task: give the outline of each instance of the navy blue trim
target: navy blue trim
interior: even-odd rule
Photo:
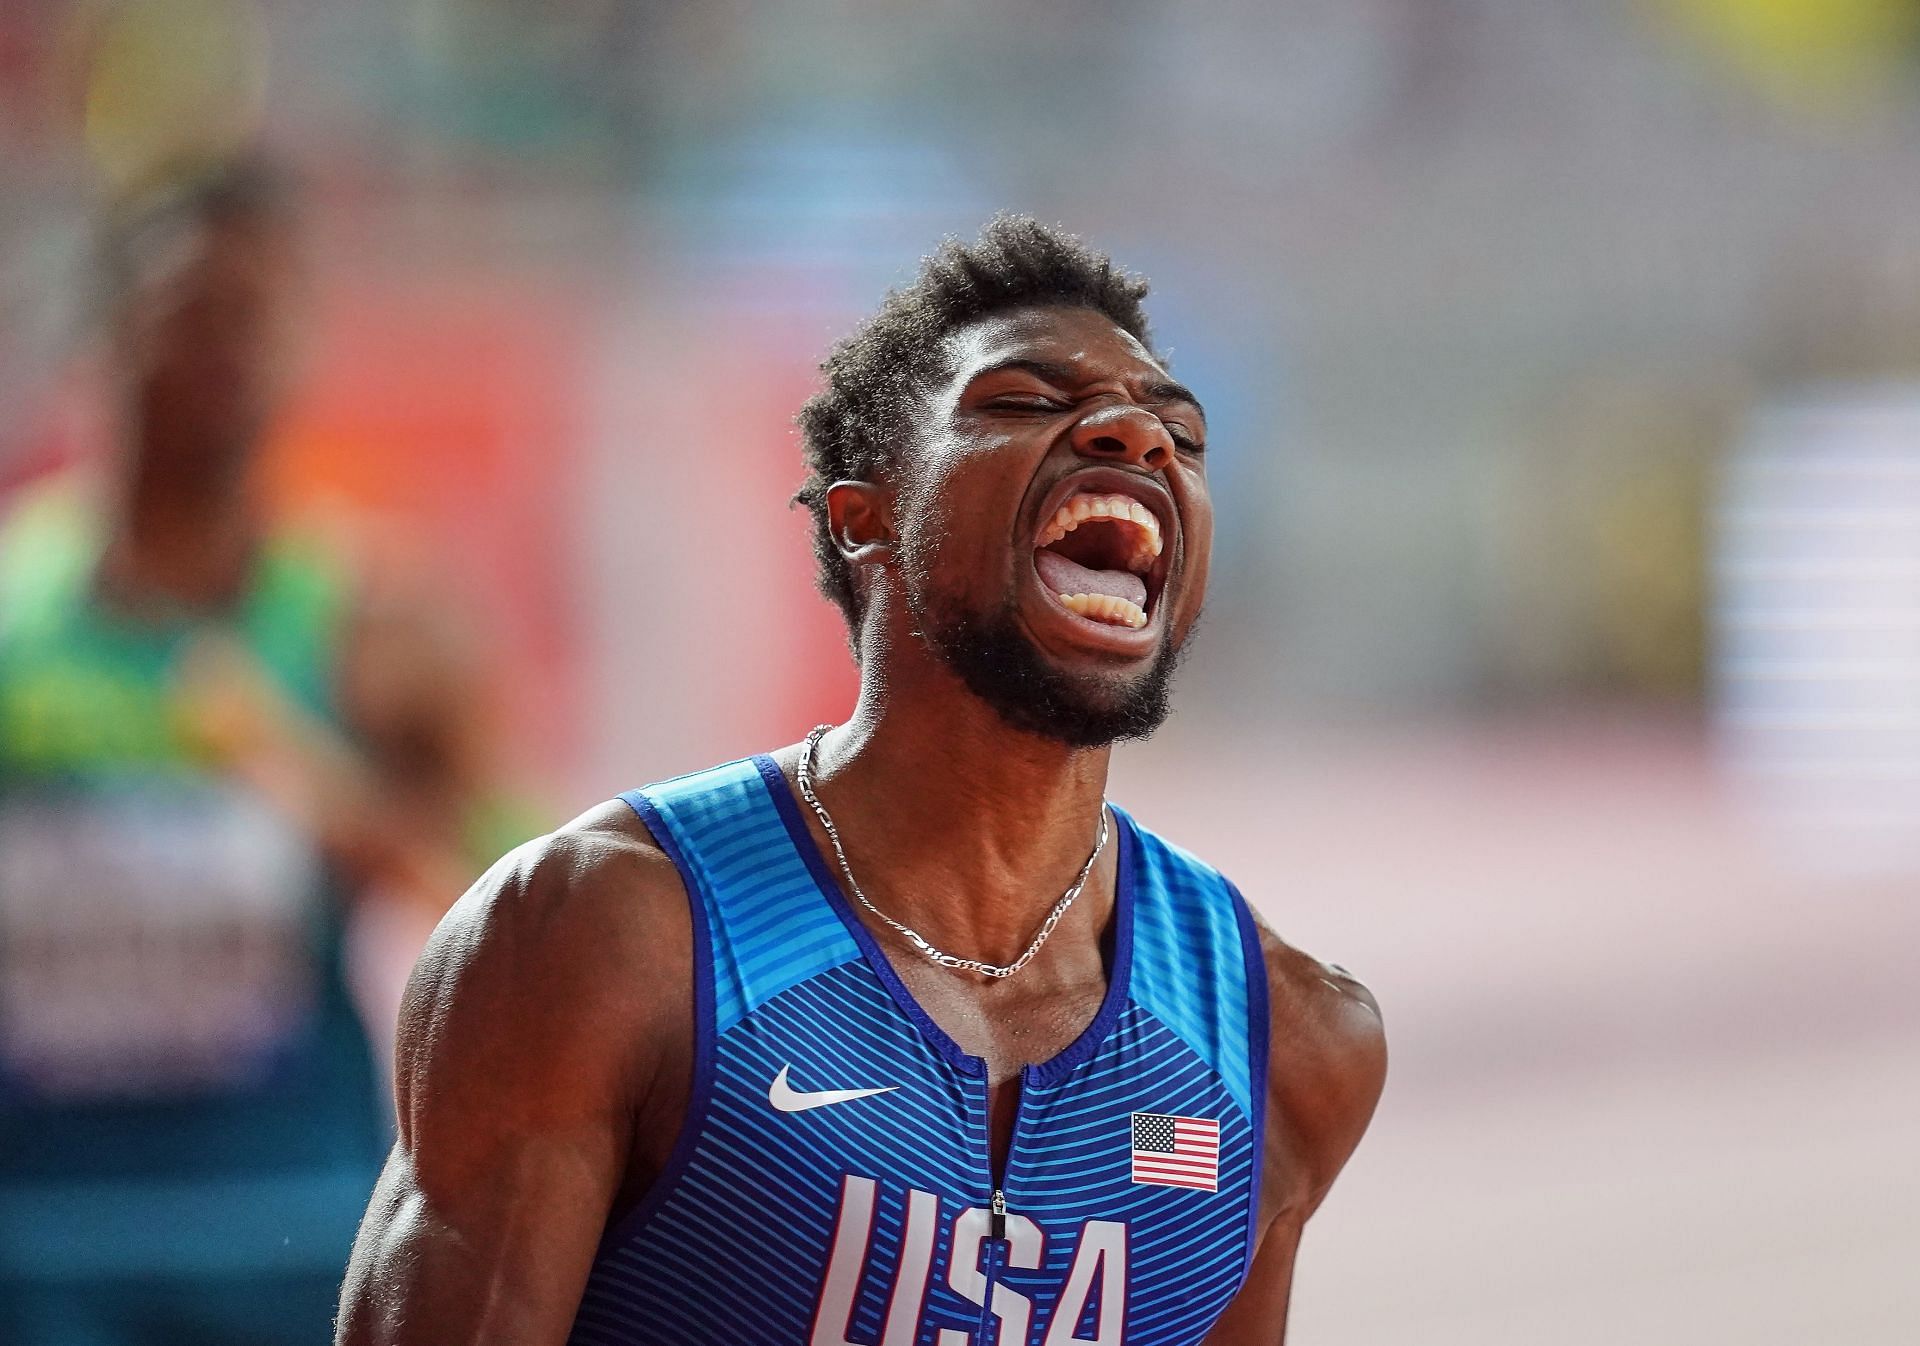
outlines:
[[[664,1167],[636,1205],[608,1227],[602,1237],[596,1258],[634,1237],[670,1195],[690,1163],[707,1122],[714,1082],[716,1053],[714,964],[706,899],[675,838],[656,806],[640,791],[634,789],[618,796],[634,811],[679,873],[689,901],[693,938],[693,977],[695,1013],[693,1082],[687,1106],[674,1146]]]
[[[885,989],[929,1043],[947,1061],[963,1074],[985,1077],[985,1059],[964,1052],[918,1004],[867,927],[852,910],[799,811],[793,790],[777,763],[763,753],[752,759],[794,845],[825,901],[840,918]]]
[[[1271,1017],[1265,959],[1250,905],[1231,880],[1224,881],[1235,905],[1245,965],[1249,1022],[1250,1094],[1252,1145],[1246,1263],[1242,1275],[1242,1286],[1250,1272],[1260,1234],[1259,1220],[1267,1109]]]
[[[1114,953],[1106,994],[1094,1018],[1074,1041],[1046,1062],[1027,1067],[1028,1081],[1051,1086],[1098,1051],[1127,1003],[1132,968],[1135,891],[1140,841],[1134,820],[1116,805],[1108,805],[1116,824],[1118,847],[1115,882]]]

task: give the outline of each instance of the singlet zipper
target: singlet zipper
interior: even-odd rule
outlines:
[[[981,1341],[986,1341],[994,1325],[992,1306],[994,1293],[1003,1264],[1011,1249],[1007,1231],[1008,1206],[1002,1176],[993,1172],[990,1094],[983,1071],[981,1078],[981,1094],[983,1102],[983,1131],[987,1145],[986,1159],[990,1189],[989,1207],[988,1260],[980,1322]],[[1014,1147],[1018,1140],[1020,1115],[1028,1095],[1030,1066],[1023,1066],[1018,1077],[1015,1111],[1011,1121],[1006,1166],[1011,1167]]]
[[[1004,1243],[1007,1238],[1007,1207],[1003,1175],[994,1171],[992,1156],[990,1093],[983,1072],[981,1079],[981,1094],[983,1105],[983,1132],[986,1142],[987,1174],[990,1192],[989,1207],[990,1222],[989,1238]],[[1015,1112],[1011,1121],[1006,1166],[1011,1167],[1013,1151],[1019,1135],[1019,1119],[1029,1091],[1029,1066],[1023,1066],[1018,1076]]]

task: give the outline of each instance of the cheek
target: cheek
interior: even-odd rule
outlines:
[[[923,473],[911,492],[904,521],[913,534],[913,545],[920,554],[985,572],[1005,568],[1012,525],[1025,481],[1014,481],[1000,460],[980,452],[925,459]]]
[[[965,575],[975,568],[965,552],[971,541],[963,512],[954,509],[954,487],[950,476],[935,474],[928,463],[925,475],[896,497],[897,553],[909,584],[923,592],[953,593],[963,585]]]
[[[1003,535],[976,511],[956,505],[950,496],[914,514],[905,541],[914,569],[935,588],[949,593],[986,592],[1002,587],[1008,571],[1008,552]]]
[[[1192,508],[1184,540],[1183,562],[1186,573],[1187,600],[1196,606],[1203,595],[1210,567],[1213,532],[1213,517],[1210,503],[1202,500]]]

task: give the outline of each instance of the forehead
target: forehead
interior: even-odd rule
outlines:
[[[995,314],[956,329],[947,338],[948,363],[957,387],[963,387],[981,372],[1015,361],[1034,361],[1063,366],[1089,379],[1143,377],[1164,381],[1169,375],[1163,365],[1133,336],[1100,311],[1082,307],[1034,307]]]

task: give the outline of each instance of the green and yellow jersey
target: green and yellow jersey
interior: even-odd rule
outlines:
[[[94,597],[103,528],[84,491],[64,482],[30,494],[0,524],[0,1280],[315,1271],[342,1265],[388,1136],[384,1100],[343,973],[342,893],[303,825],[208,761],[180,708],[183,657],[199,636],[241,644],[295,704],[324,722],[340,722],[332,687],[352,587],[344,567],[318,542],[289,532],[267,539],[243,597],[230,613],[117,614]]]

